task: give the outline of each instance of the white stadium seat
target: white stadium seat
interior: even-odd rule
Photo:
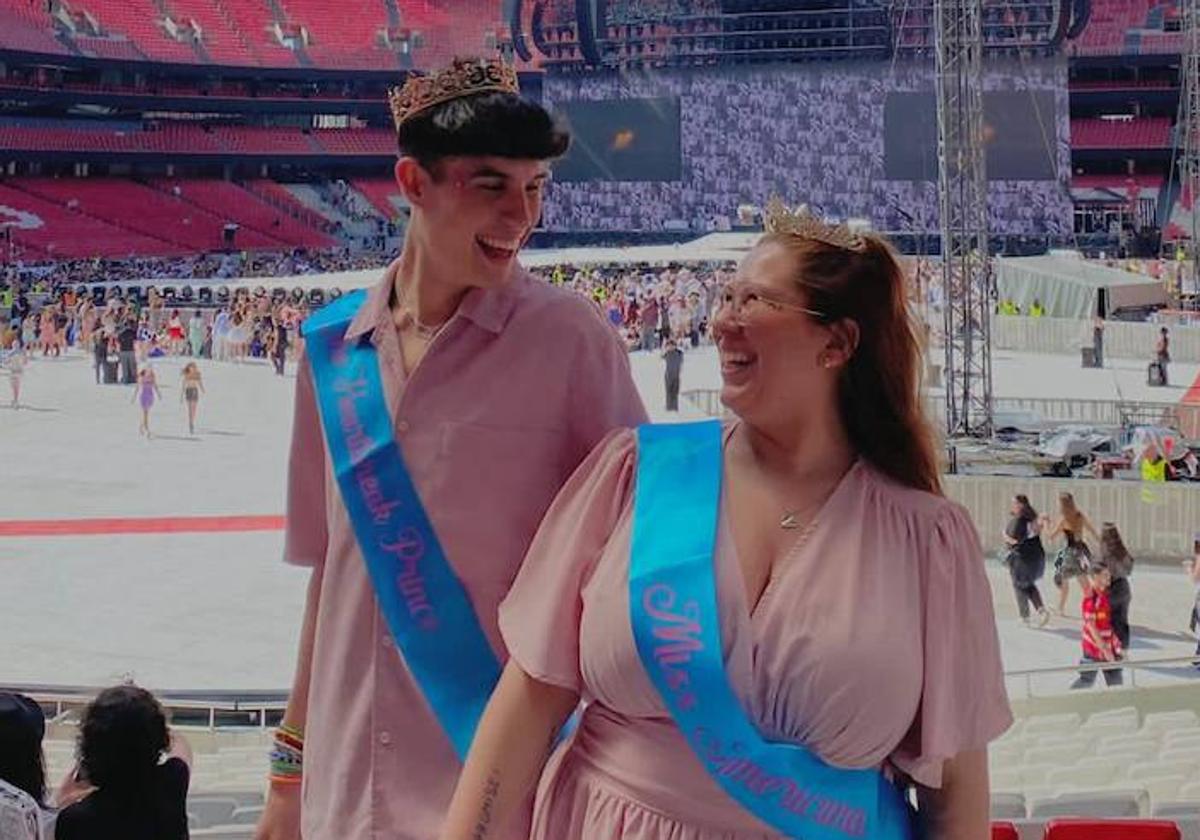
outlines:
[[[1079,729],[1082,720],[1078,713],[1064,713],[1049,715],[1033,716],[1028,719],[1022,730],[1023,736],[1036,735],[1058,735],[1073,732]]]
[[[997,820],[1022,819],[1027,816],[1025,798],[1020,793],[992,793],[990,799],[990,811],[991,818]]]
[[[1067,788],[1091,790],[1102,789],[1112,784],[1117,777],[1120,766],[1114,763],[1091,758],[1069,767],[1061,767],[1046,774],[1046,785]]]
[[[1029,803],[1029,815],[1034,818],[1065,817],[1086,817],[1099,818],[1142,817],[1149,813],[1149,796],[1144,790],[1136,789],[1070,793],[1047,799],[1039,799]]]

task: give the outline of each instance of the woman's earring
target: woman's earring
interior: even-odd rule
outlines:
[[[820,367],[827,369],[832,366],[832,362],[828,353],[823,352],[818,355],[818,363]]]

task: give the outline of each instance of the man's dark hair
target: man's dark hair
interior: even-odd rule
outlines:
[[[149,785],[161,754],[170,746],[165,714],[154,696],[137,686],[123,685],[102,691],[84,712],[79,739],[79,756],[81,768],[89,781],[98,788],[120,795],[135,795]]]
[[[398,144],[401,155],[415,158],[425,169],[436,174],[436,163],[447,157],[484,156],[529,160],[552,160],[562,157],[570,146],[569,129],[539,104],[509,93],[484,93],[453,100],[434,106],[404,122],[398,130]]]

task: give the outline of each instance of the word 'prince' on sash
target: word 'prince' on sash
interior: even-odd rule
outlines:
[[[869,837],[873,840],[909,840],[914,834],[914,817],[902,792],[876,770],[850,770],[831,767],[800,745],[766,741],[749,719],[726,675],[720,631],[715,568],[715,552],[722,470],[722,428],[716,421],[702,423],[642,426],[639,430],[630,570],[630,617],[640,660],[675,721],[709,774],[730,796],[765,823],[791,838],[822,840]]]
[[[303,326],[325,437],[335,476],[382,613],[411,673],[460,758],[466,755],[485,705],[499,678],[500,667],[463,586],[449,564],[408,471],[393,432],[393,423],[385,400],[377,355],[369,341],[345,343],[344,332],[367,296],[361,290],[338,299],[309,318]]]

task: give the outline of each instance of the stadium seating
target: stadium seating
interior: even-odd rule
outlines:
[[[1165,21],[1179,16],[1178,4],[1171,0],[1091,0],[1092,10],[1088,24],[1080,38],[1071,43],[1069,50],[1076,55],[1108,55],[1166,53],[1179,52],[1182,46],[1182,38],[1178,32],[1165,32]]]
[[[330,0],[160,0],[76,0],[70,8],[87,14],[98,23],[101,32],[63,30],[62,37],[72,41],[84,55],[102,58],[243,66],[294,67],[302,63],[341,69],[399,69],[399,57],[383,45],[379,34],[395,27],[421,33],[421,46],[413,55],[420,66],[439,64],[460,53],[476,53],[489,49],[487,33],[501,29],[500,4],[491,0],[458,0],[435,3],[428,0],[398,0],[393,15],[386,0],[361,1],[350,15],[344,2]],[[23,0],[0,0],[0,47],[54,54],[71,52],[55,36],[55,26],[42,4]],[[284,43],[280,35],[296,35],[296,50]],[[302,29],[307,35],[306,43],[298,36]]]
[[[170,123],[145,127],[105,124],[49,123],[33,125],[0,125],[0,149],[35,151],[74,151],[231,154],[242,155],[311,155],[384,156],[395,154],[394,134],[386,129],[325,129],[308,132],[301,129],[227,125],[206,126],[187,123]]]
[[[18,226],[15,239],[39,252],[79,257],[145,255],[174,255],[222,249],[225,223],[238,223],[237,248],[249,250],[282,250],[294,247],[324,248],[337,246],[337,240],[315,226],[269,204],[247,190],[227,182],[197,180],[161,181],[148,185],[120,179],[29,178],[12,180],[0,186],[0,206],[35,215],[43,225],[28,231]]]
[[[214,216],[232,219],[245,230],[257,232],[293,246],[316,248],[332,247],[337,244],[333,238],[268,204],[250,192],[234,184],[225,181],[192,179],[154,181],[153,185],[167,193],[177,186],[181,199],[211,212]]]
[[[245,183],[245,188],[272,206],[283,211],[313,228],[319,230],[327,230],[330,226],[329,220],[299,201],[291,191],[281,184],[267,179],[255,179]]]
[[[397,66],[396,55],[379,47],[379,33],[388,26],[387,8],[383,0],[359,4],[352,14],[347,14],[344,0],[279,0],[279,4],[292,23],[305,26],[309,33],[310,40],[305,52],[316,65],[353,69],[381,69]]]
[[[213,63],[229,65],[255,65],[259,63],[242,33],[228,16],[219,11],[219,7],[210,0],[170,0],[170,8],[173,20],[178,24],[195,25],[198,29],[201,45]]]
[[[77,258],[104,257],[114,258],[140,254],[153,254],[170,256],[187,254],[189,250],[181,245],[125,229],[75,209],[68,209],[64,204],[22,191],[0,181],[0,215],[7,216],[3,208],[35,216],[40,225],[32,228],[19,224],[11,230],[14,240],[20,245],[31,250],[32,256]]]
[[[146,58],[158,61],[186,63],[197,63],[198,58],[191,46],[169,37],[164,28],[162,15],[153,0],[123,0],[119,2],[98,2],[94,0],[84,0],[72,7],[78,10],[86,10],[99,24],[104,33],[117,37],[129,39]]]
[[[0,47],[37,53],[64,54],[68,52],[67,48],[53,37],[49,16],[42,5],[30,3],[26,0],[0,0]]]
[[[318,146],[329,154],[344,155],[393,155],[396,151],[395,133],[387,129],[324,129],[312,131],[312,135]]]
[[[365,197],[370,203],[374,207],[387,218],[394,218],[399,212],[395,202],[391,198],[401,199],[399,189],[394,180],[390,178],[382,178],[378,179],[357,179],[352,182],[352,187]]]
[[[1194,710],[1147,714],[1143,720],[1132,707],[1097,713],[1084,720],[1076,713],[1035,716],[1019,722],[989,749],[994,816],[1003,819],[1020,819],[1023,815],[1017,797],[1031,817],[1074,816],[1106,817],[1148,817],[1161,806],[1180,801],[1192,801],[1194,810],[1200,807],[1200,723]]]
[[[1163,117],[1149,117],[1129,120],[1088,119],[1071,119],[1072,147],[1076,149],[1160,149],[1169,147],[1171,143],[1171,119]]]
[[[1121,821],[1123,822],[1088,820],[1053,820],[1046,827],[1045,840],[1180,840],[1180,829],[1172,822],[1164,821]]]

